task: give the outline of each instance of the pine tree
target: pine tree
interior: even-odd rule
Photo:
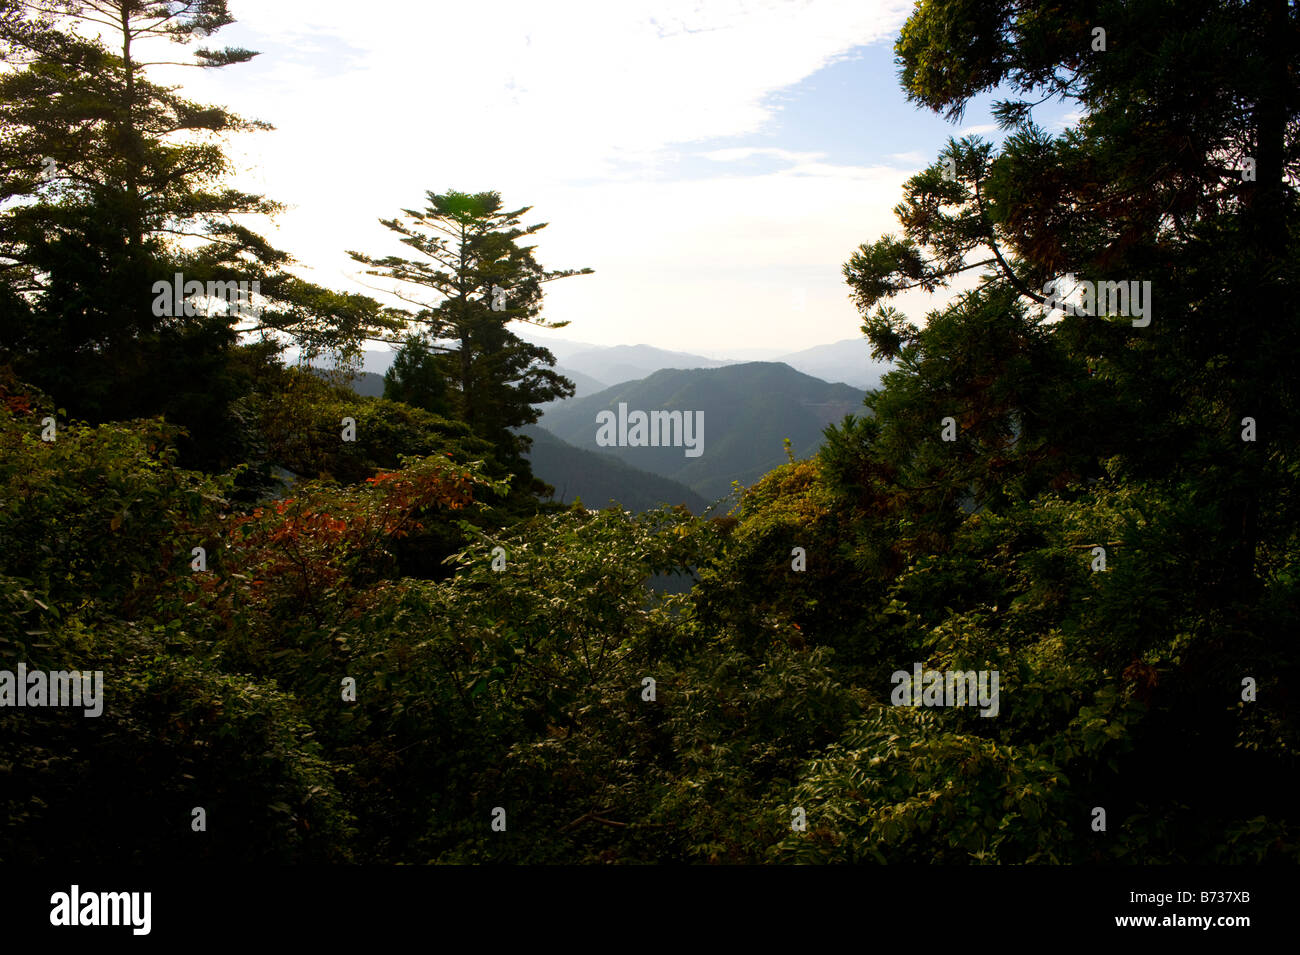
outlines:
[[[405,403],[444,416],[450,413],[446,382],[436,360],[436,353],[422,336],[411,334],[406,337],[402,346],[395,355],[393,363],[384,376],[384,398]]]
[[[455,413],[498,448],[504,460],[521,473],[528,473],[523,455],[530,442],[513,429],[536,422],[540,416],[534,405],[574,394],[573,384],[553,371],[554,358],[549,350],[523,341],[506,326],[515,321],[547,328],[562,328],[569,323],[541,319],[543,283],[575,275],[592,274],[592,269],[547,271],[536,262],[532,246],[520,246],[518,240],[538,233],[546,224],[520,225],[530,207],[504,211],[498,192],[467,193],[451,191],[443,194],[428,192],[424,210],[405,209],[402,217],[380,221],[423,257],[417,260],[392,255],[380,258],[350,251],[354,260],[369,267],[367,272],[418,290],[396,289],[393,294],[418,308],[414,318],[438,351],[438,366],[450,386]]]
[[[377,303],[363,296],[337,294],[299,280],[286,270],[292,260],[243,223],[246,216],[276,214],[279,203],[219,184],[232,170],[219,137],[268,130],[267,124],[194,102],[148,79],[150,69],[164,64],[216,69],[247,62],[257,54],[240,48],[182,50],[233,22],[224,0],[76,0],[58,2],[8,2],[0,13],[0,60],[11,66],[0,77],[0,277],[6,286],[0,307],[7,307],[0,343],[23,376],[54,392],[73,413],[93,419],[128,417],[205,403],[212,414],[224,403],[221,365],[239,333],[285,331],[307,350],[355,348],[369,334],[396,326]],[[179,272],[186,282],[259,284],[259,295],[240,302],[210,297],[198,301],[202,315],[157,314],[155,282],[171,282]]]
[[[1300,313],[1294,308],[1296,195],[1284,176],[1300,166],[1300,95],[1290,75],[1300,47],[1296,10],[1281,0],[1235,3],[1201,0],[1174,6],[1154,0],[1065,17],[1049,2],[1014,8],[962,0],[919,3],[896,44],[904,87],[912,100],[956,120],[973,95],[997,86],[1026,96],[995,103],[994,114],[1010,134],[999,151],[975,137],[951,142],[937,163],[910,181],[899,214],[905,232],[862,246],[844,267],[870,338],[881,355],[899,355],[922,340],[903,315],[878,305],[904,289],[938,289],[972,269],[985,268],[983,291],[1010,295],[1071,366],[1038,401],[1023,405],[1034,417],[1041,451],[1063,464],[1062,475],[1118,455],[1129,475],[1204,498],[1205,536],[1224,544],[1202,562],[1206,586],[1250,594],[1263,513],[1273,514],[1275,540],[1300,517],[1288,492],[1289,453],[1300,441],[1293,364],[1300,347]],[[1076,281],[1151,281],[1152,318],[1143,328],[1094,304],[1046,319],[1050,282],[1068,292]],[[1033,122],[1036,103],[1054,97],[1078,107],[1086,118],[1058,137]],[[1240,440],[1240,422],[1254,408],[1268,409],[1270,450],[1266,455]],[[1006,395],[1006,378],[986,377],[983,392]]]
[[[870,402],[876,417],[832,429],[823,463],[849,511],[853,560],[888,581],[888,604],[915,615],[924,653],[979,650],[1006,661],[1041,640],[1018,677],[1023,685],[1094,667],[1078,700],[1126,699],[1133,708],[1132,751],[1122,759],[1068,770],[1089,777],[1084,803],[1100,788],[1133,801],[1142,839],[1119,850],[1133,860],[1163,841],[1175,858],[1230,856],[1258,830],[1257,857],[1294,855],[1290,806],[1240,779],[1271,779],[1285,793],[1297,778],[1295,719],[1282,693],[1236,706],[1243,680],[1264,672],[1278,690],[1300,671],[1295,649],[1300,411],[1293,367],[1300,352],[1300,310],[1296,310],[1300,99],[1294,79],[1300,36],[1296,7],[1277,0],[1161,2],[991,5],[978,0],[921,0],[896,44],[908,97],[955,120],[974,96],[997,87],[1014,93],[993,109],[1008,136],[999,148],[974,137],[950,142],[937,162],[908,182],[897,212],[903,233],[862,245],[843,267],[875,352],[899,363]],[[936,290],[977,268],[981,285],[917,326],[886,302],[905,289]],[[1114,290],[1050,311],[1049,286],[1068,294],[1077,282],[1145,284],[1141,315]],[[1063,750],[1043,741],[1060,714],[1026,700],[1016,717],[1035,753]],[[1034,123],[1034,107],[1054,95],[1080,111],[1079,122],[1055,136]],[[953,506],[973,490],[978,514]],[[1194,765],[1225,767],[1209,783]],[[952,440],[941,436],[941,416],[953,418]]]

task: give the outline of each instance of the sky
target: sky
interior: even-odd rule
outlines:
[[[948,138],[978,133],[999,139],[987,109],[994,96],[979,97],[956,125],[907,102],[898,82],[892,46],[912,4],[898,0],[584,0],[358,3],[347,0],[229,0],[236,21],[208,42],[261,51],[252,62],[216,70],[157,67],[150,76],[182,87],[186,96],[274,124],[272,132],[233,135],[226,144],[238,170],[232,182],[290,206],[265,232],[299,261],[298,274],[333,288],[383,296],[384,280],[366,275],[346,251],[383,255],[407,251],[378,220],[424,204],[426,191],[499,191],[507,207],[531,206],[524,223],[549,223],[536,237],[537,259],[548,269],[592,267],[596,274],[547,283],[544,317],[571,324],[554,336],[606,345],[639,343],[712,356],[787,352],[862,335],[841,267],[858,246],[900,229],[892,213],[907,179],[934,161]],[[916,320],[947,299],[914,293],[893,302]]]

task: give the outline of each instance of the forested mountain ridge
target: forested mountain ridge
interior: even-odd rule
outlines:
[[[602,449],[631,465],[684,483],[711,502],[729,495],[733,480],[748,485],[785,460],[784,440],[791,440],[791,452],[799,456],[812,455],[821,444],[824,427],[861,408],[863,393],[844,385],[826,383],[779,363],[750,362],[709,369],[663,369],[646,378],[617,385],[581,399],[571,399],[548,408],[540,423],[558,437],[581,448],[599,449],[597,416],[625,404],[629,412],[663,410],[702,415],[703,441],[699,456],[687,456],[682,447],[610,447]]]

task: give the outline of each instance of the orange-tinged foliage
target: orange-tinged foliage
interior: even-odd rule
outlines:
[[[269,611],[283,600],[300,612],[314,613],[341,585],[384,564],[388,543],[422,530],[431,514],[449,515],[473,505],[475,486],[491,486],[474,468],[457,465],[440,456],[423,458],[400,471],[379,473],[363,485],[341,489],[325,483],[302,485],[295,495],[226,519],[215,573],[198,575],[195,580],[203,599],[213,602],[213,610],[229,625],[236,607]]]

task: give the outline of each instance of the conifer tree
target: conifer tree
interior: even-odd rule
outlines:
[[[951,142],[936,164],[910,181],[899,214],[904,233],[861,246],[844,267],[876,352],[918,366],[922,344],[933,352],[939,337],[922,337],[904,315],[880,304],[907,288],[933,290],[974,269],[985,269],[981,292],[950,314],[982,315],[973,302],[1009,296],[1059,371],[1009,405],[1033,360],[1026,351],[1019,363],[998,360],[1011,374],[984,374],[967,410],[973,421],[995,404],[1021,413],[1028,432],[1018,451],[1056,462],[1059,480],[1094,470],[1099,461],[1118,455],[1129,475],[1203,498],[1204,536],[1224,544],[1200,561],[1205,586],[1248,596],[1261,539],[1261,513],[1271,513],[1275,540],[1300,517],[1285,489],[1300,436],[1293,367],[1300,344],[1300,315],[1294,307],[1296,195],[1293,178],[1300,170],[1300,94],[1292,76],[1300,45],[1296,9],[1282,0],[1198,0],[1174,6],[1152,0],[1063,16],[1052,3],[1009,7],[968,0],[952,3],[923,0],[905,25],[896,46],[908,98],[955,120],[975,94],[997,86],[1013,91],[993,112],[1009,135],[999,151],[975,137]],[[1150,282],[1149,320],[1109,314],[1098,300],[1051,314],[1048,287],[1067,293],[1079,282]],[[1051,97],[1078,107],[1085,119],[1056,137],[1034,123],[1033,108]],[[1241,420],[1255,407],[1269,417],[1269,452],[1241,440]],[[927,367],[965,373],[984,356],[935,353]],[[986,442],[989,460],[1003,452]]]
[[[216,69],[247,62],[258,54],[242,48],[186,49],[233,22],[225,0],[10,0],[0,12],[0,60],[10,67],[0,77],[0,278],[3,284],[0,346],[23,376],[49,389],[76,414],[99,420],[205,405],[213,414],[223,405],[223,355],[241,333],[285,331],[307,350],[356,348],[364,336],[395,325],[378,304],[362,295],[340,295],[299,280],[287,270],[292,259],[248,227],[247,217],[276,214],[282,206],[267,198],[221,185],[232,169],[219,137],[270,130],[269,125],[198,103],[150,80],[150,69],[164,65]],[[155,282],[172,282],[178,272],[187,282],[258,285],[247,301],[199,299],[194,314],[158,314]]]
[[[371,274],[398,282],[394,294],[418,309],[414,317],[438,351],[438,366],[451,389],[455,412],[501,451],[502,458],[518,470],[527,471],[522,456],[530,442],[513,430],[539,420],[535,404],[573,395],[573,384],[553,370],[554,358],[550,351],[522,340],[507,327],[515,321],[546,328],[562,328],[569,323],[542,319],[542,284],[562,278],[593,273],[591,269],[547,271],[534,259],[534,246],[521,246],[518,241],[539,232],[547,223],[522,226],[521,219],[532,207],[505,210],[498,192],[465,193],[453,190],[442,194],[429,191],[424,210],[406,209],[401,217],[380,221],[422,257],[414,259],[397,256],[375,257],[356,252],[348,253]]]
[[[395,355],[393,363],[384,376],[384,399],[398,401],[444,416],[449,412],[446,383],[436,360],[436,353],[421,335],[412,334],[407,336],[402,346]]]

